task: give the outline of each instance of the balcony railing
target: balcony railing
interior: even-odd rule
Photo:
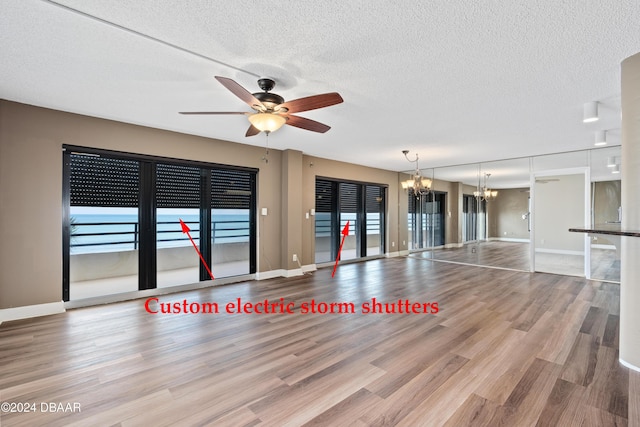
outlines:
[[[74,253],[96,252],[97,247],[105,246],[117,249],[138,249],[139,241],[139,222],[93,222],[89,223],[72,223],[72,230],[70,248],[84,248],[87,250],[75,249]],[[247,242],[249,241],[250,228],[248,220],[212,221],[212,238],[213,244]],[[156,230],[158,247],[168,247],[167,242],[189,242],[189,238],[181,230],[180,223],[175,221],[158,221]],[[191,230],[190,234],[197,244],[199,240],[200,230],[198,221],[184,221]],[[122,247],[115,248],[115,245],[121,245]]]
[[[332,231],[331,226],[331,218],[324,219],[316,217],[315,222],[315,233],[316,237],[330,236]],[[376,218],[377,219],[367,219],[366,230],[367,235],[375,235],[380,234],[380,220]],[[352,236],[356,235],[357,223],[356,219],[349,219],[349,235]],[[347,219],[341,219],[340,224],[339,231],[342,231],[347,222]]]

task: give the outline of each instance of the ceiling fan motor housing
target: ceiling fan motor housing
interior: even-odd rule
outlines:
[[[258,81],[258,85],[263,91],[267,92],[272,90],[275,86],[275,82],[273,79],[267,78],[260,78]]]
[[[258,92],[258,93],[251,94],[257,99],[267,106],[275,106],[284,103],[284,98],[276,94],[267,92]]]
[[[273,93],[269,93],[275,86],[275,80],[268,78],[259,78],[258,81],[258,85],[264,92],[253,93],[252,95],[270,109],[272,109],[276,106],[280,104],[284,103],[284,98],[278,95]]]

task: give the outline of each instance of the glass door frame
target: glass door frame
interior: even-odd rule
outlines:
[[[530,203],[531,209],[529,214],[530,224],[530,271],[535,273],[536,269],[535,257],[536,247],[535,241],[536,231],[535,223],[536,207],[536,196],[535,191],[536,185],[536,178],[569,175],[584,175],[584,205],[583,209],[584,215],[583,224],[576,225],[576,227],[583,226],[590,226],[591,216],[591,190],[590,167],[576,167],[574,168],[559,169],[536,171],[531,172],[530,177]],[[583,240],[584,238],[584,275],[586,279],[590,279],[591,275],[590,258],[591,260],[590,239],[589,233],[584,233]]]
[[[139,197],[138,214],[139,218],[138,291],[157,289],[156,216],[156,164],[160,163],[202,168],[205,173],[202,179],[210,178],[212,169],[232,170],[250,173],[251,196],[249,214],[249,274],[254,274],[257,270],[257,227],[256,223],[257,203],[257,177],[258,169],[195,161],[177,159],[77,146],[63,144],[62,150],[62,240],[62,299],[66,302],[70,300],[70,256],[71,222],[70,208],[71,198],[71,166],[70,155],[75,152],[90,155],[119,159],[139,161]],[[205,197],[201,197],[200,220],[211,219],[211,215],[202,213],[207,200],[211,201],[211,185],[200,186],[201,195],[208,190]],[[210,239],[200,238],[200,251],[210,267],[212,259],[212,251]],[[210,280],[209,274],[200,262],[200,281]],[[205,210],[212,209],[209,202]]]
[[[367,182],[363,182],[316,176],[316,191],[318,181],[323,181],[331,184],[331,199],[330,203],[331,215],[330,245],[331,255],[331,259],[325,262],[332,262],[337,258],[342,236],[341,232],[344,225],[341,217],[340,194],[340,190],[341,184],[350,184],[356,186],[357,199],[356,202],[356,225],[350,224],[350,231],[355,229],[356,245],[356,258],[351,258],[344,261],[357,261],[366,258],[370,258],[367,254],[367,224],[366,187],[371,186],[380,187],[382,196],[380,212],[380,253],[371,257],[382,257],[386,253],[387,213],[387,201],[388,185]],[[318,232],[314,225],[314,233]],[[315,195],[317,201],[318,194]],[[314,241],[317,237],[318,236],[314,236]]]

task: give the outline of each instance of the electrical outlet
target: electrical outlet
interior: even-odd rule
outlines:
[[[299,261],[298,260],[297,254],[293,254],[292,259],[293,262]]]
[[[392,245],[390,246],[395,247],[395,242],[392,242]]]

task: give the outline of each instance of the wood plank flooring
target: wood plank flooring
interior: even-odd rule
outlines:
[[[302,277],[235,284],[158,297],[161,303],[219,303],[220,314],[149,314],[144,310],[145,299],[68,311],[63,314],[0,324],[0,402],[37,404],[35,413],[0,413],[0,426],[138,426],[201,425],[238,426],[318,426],[329,425],[378,426],[623,426],[640,424],[640,375],[618,364],[619,286],[573,277],[482,268],[404,257],[341,265],[332,280],[330,267]],[[227,314],[224,305],[239,298],[244,302],[294,302],[293,314]],[[334,304],[335,314],[301,314],[303,302],[320,304],[353,302],[354,314]],[[404,311],[414,303],[438,302],[437,314],[398,314],[398,299]],[[360,307],[373,299],[392,304],[396,314],[363,314]],[[42,403],[80,404],[80,412],[42,410]]]
[[[476,243],[468,243],[461,247],[447,248],[441,248],[411,253],[411,257],[474,265],[478,265],[526,271],[530,271],[530,243],[497,241],[493,240]],[[592,247],[590,260],[591,268],[591,278],[599,280],[620,283],[620,255],[615,250],[596,248]],[[561,255],[546,253],[536,253],[536,271],[548,272],[569,275],[584,276],[584,261],[582,256]]]

